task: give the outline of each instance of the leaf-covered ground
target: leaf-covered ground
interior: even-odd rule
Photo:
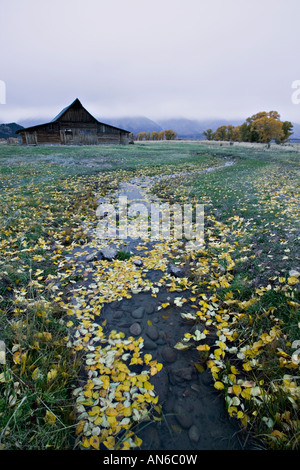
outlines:
[[[129,300],[143,291],[155,298],[165,288],[176,293],[177,316],[200,329],[188,328],[174,349],[179,352],[187,349],[195,354],[194,366],[197,372],[212,374],[212,387],[220,392],[228,413],[250,435],[258,435],[267,447],[295,449],[299,448],[299,284],[299,152],[289,148],[267,149],[263,146],[252,149],[236,146],[206,146],[196,143],[175,142],[124,147],[34,148],[2,146],[0,150],[1,171],[0,320],[0,446],[5,449],[88,448],[126,449],[143,446],[137,424],[164,420],[162,409],[152,379],[161,372],[164,365],[144,349],[144,337],[137,335],[126,336],[118,330],[109,331],[101,315],[108,304]],[[163,241],[130,257],[120,245],[117,259],[86,262],[86,256],[102,247],[94,237],[96,201],[100,196],[112,198],[121,183],[140,176],[168,175],[185,172],[177,177],[158,180],[151,190],[161,201],[205,203],[205,246],[196,252],[186,252],[184,243]],[[167,269],[170,258],[185,270],[184,278],[171,277]],[[224,165],[225,158],[234,161],[234,165],[203,173],[198,171]],[[145,270],[161,271],[161,276],[154,281],[147,278]],[[160,305],[162,315],[169,316],[167,301]],[[186,302],[184,293],[188,292],[190,311],[182,308]],[[143,267],[134,264],[143,254]]]

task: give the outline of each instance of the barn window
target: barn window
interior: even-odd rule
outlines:
[[[72,129],[65,129],[65,135],[72,135]]]

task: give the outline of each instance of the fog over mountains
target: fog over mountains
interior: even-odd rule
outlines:
[[[222,120],[194,120],[183,118],[177,118],[161,119],[154,121],[144,117],[129,118],[123,117],[125,118],[118,118],[112,119],[110,118],[104,119],[104,122],[130,131],[136,134],[143,131],[148,132],[158,131],[169,129],[175,130],[179,138],[202,139],[204,138],[203,133],[206,129],[211,128],[214,132],[220,125],[227,125],[231,124],[236,125],[243,123],[240,121],[231,122]]]
[[[158,132],[162,130],[171,129],[177,133],[177,138],[182,139],[204,139],[203,132],[210,127],[214,132],[219,126],[232,124],[231,125],[235,126],[242,124],[245,120],[227,120],[221,119],[199,120],[183,118],[175,118],[152,120],[144,116],[130,117],[123,117],[115,118],[100,116],[95,116],[99,121],[105,123],[127,130],[135,134],[135,135],[140,132],[149,132],[150,134],[154,131]],[[27,127],[48,122],[52,119],[46,118],[42,118],[38,119],[32,119],[20,122],[21,123],[0,124],[0,138],[15,137],[15,130],[20,127]],[[296,139],[300,139],[300,124],[293,123],[294,134],[292,136],[292,140]]]
[[[210,128],[214,131],[220,126],[225,125],[231,125],[236,126],[242,124],[246,120],[229,120],[221,119],[195,120],[184,118],[179,118],[159,119],[154,121],[145,117],[134,117],[112,118],[103,118],[97,118],[100,122],[105,122],[114,126],[125,129],[136,134],[139,132],[150,132],[171,129],[177,133],[177,138],[188,139],[204,139],[203,132],[204,131]],[[300,124],[293,123],[294,129],[293,127],[294,134],[292,135],[292,139],[300,139]]]

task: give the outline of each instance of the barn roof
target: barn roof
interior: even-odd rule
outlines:
[[[79,105],[89,114],[92,119],[93,120],[99,124],[102,124],[112,128],[123,132],[130,133],[130,131],[125,130],[99,121],[86,110],[82,105],[78,98],[76,98],[70,105],[61,110],[61,111],[52,121],[45,123],[33,126],[31,126],[27,128],[23,128],[17,131],[16,132],[16,133],[23,132],[28,130],[32,130],[41,126],[48,125],[55,122],[59,121],[61,118],[72,106]]]

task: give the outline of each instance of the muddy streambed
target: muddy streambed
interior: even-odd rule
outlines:
[[[241,449],[249,448],[236,420],[230,419],[225,409],[223,396],[213,386],[214,382],[209,370],[200,373],[195,365],[199,360],[198,352],[193,348],[181,351],[174,348],[175,344],[183,339],[185,333],[194,332],[195,328],[204,329],[201,325],[189,324],[180,314],[191,312],[193,293],[184,288],[180,292],[170,290],[166,284],[160,282],[166,272],[158,267],[144,269],[149,251],[157,242],[146,242],[139,238],[129,237],[116,247],[128,252],[132,255],[138,256],[137,265],[144,272],[144,276],[154,285],[158,282],[159,288],[154,297],[151,292],[143,291],[121,300],[105,303],[101,311],[99,323],[105,323],[104,333],[108,335],[113,330],[124,333],[126,337],[144,338],[144,353],[151,354],[152,358],[163,364],[163,368],[151,378],[156,393],[162,406],[162,419],[158,421],[142,422],[136,434],[143,439],[142,449],[152,450],[208,450]],[[120,196],[126,197],[129,203],[141,203],[148,207],[154,199],[148,192],[158,179],[171,177],[169,176],[135,178],[120,184],[119,190],[108,198],[117,200]],[[95,248],[95,244],[91,247],[83,247],[91,253]],[[179,297],[186,300],[179,305],[175,300]],[[78,258],[78,262],[87,260],[85,255]],[[204,171],[213,171],[221,167],[214,167]],[[106,242],[110,247],[115,248],[115,244]],[[98,204],[106,201],[103,199],[98,199]],[[168,306],[164,308],[160,307],[162,303]],[[227,161],[226,166],[234,163]]]

